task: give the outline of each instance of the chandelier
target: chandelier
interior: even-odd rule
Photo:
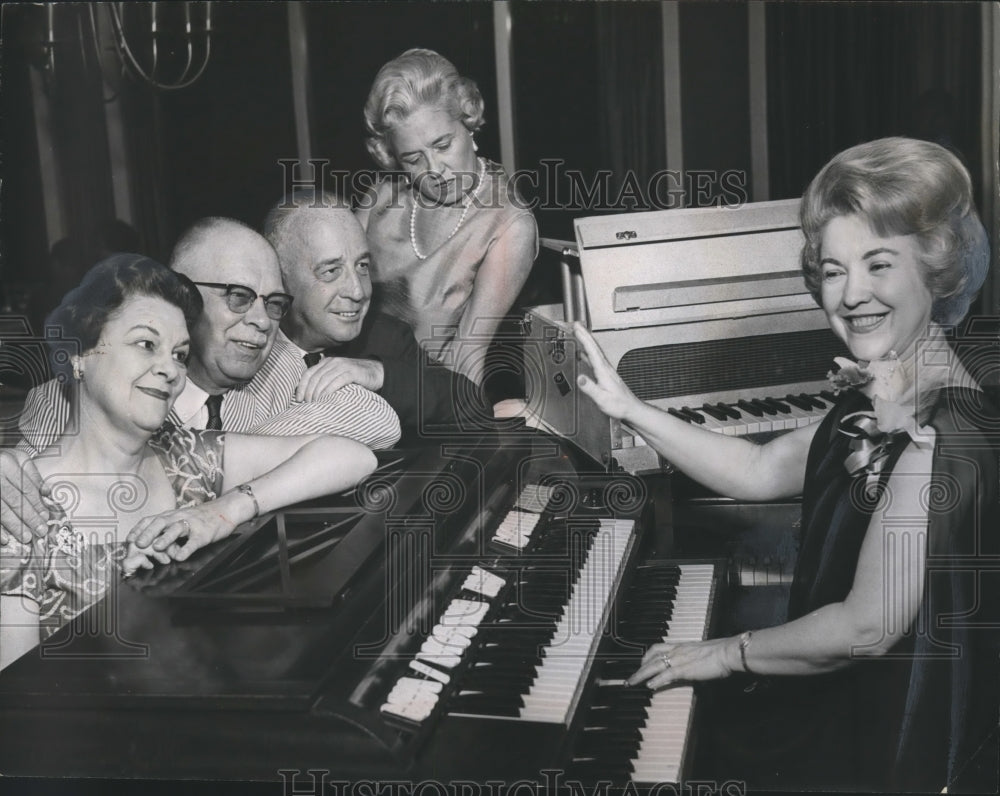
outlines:
[[[115,62],[121,75],[127,75],[158,90],[179,90],[194,84],[205,71],[211,56],[212,2],[119,2],[68,4],[62,8],[75,10],[75,29],[68,38],[65,29],[74,20],[68,19],[60,38],[56,36],[56,9],[62,4],[46,3],[46,35],[43,41],[44,57],[42,68],[49,85],[56,77],[57,45],[73,39],[79,44],[84,64],[89,61],[88,50],[93,54],[106,83],[115,83],[108,79],[104,65],[109,59]],[[113,53],[113,60],[104,56]]]

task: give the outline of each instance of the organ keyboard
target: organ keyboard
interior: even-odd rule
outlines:
[[[634,669],[634,659],[611,657],[600,662],[596,694],[590,703],[571,762],[571,774],[585,781],[631,781],[639,783],[679,782],[687,756],[694,701],[693,686],[678,686],[652,693],[625,686],[622,679]],[[662,641],[698,641],[706,639],[718,573],[714,564],[660,562],[642,567],[626,600],[627,614],[620,620],[617,647],[633,644],[643,648]]]
[[[801,393],[797,395],[787,394],[781,397],[745,398],[730,404],[720,402],[698,406],[669,407],[666,411],[682,420],[701,425],[707,430],[733,436],[748,436],[769,434],[804,427],[821,420],[835,400],[835,396],[832,392],[825,390],[815,394]]]
[[[544,564],[525,567],[494,622],[481,626],[483,640],[471,667],[471,675],[450,703],[449,714],[479,715],[530,721],[569,723],[578,699],[580,687],[602,633],[633,539],[633,520],[600,519],[579,530],[583,554],[580,561],[571,563],[568,580],[565,571]],[[536,546],[535,552],[547,554],[567,554],[565,535],[550,533],[544,542]],[[516,683],[519,687],[506,694],[491,693],[491,682]]]
[[[620,595],[633,595],[652,543],[650,505],[643,483],[629,476],[576,472],[557,440],[532,433],[443,443],[390,463],[350,495],[288,510],[180,564],[149,572],[121,585],[82,617],[0,673],[0,771],[8,775],[187,777],[276,780],[281,770],[326,769],[345,779],[539,779],[551,768],[567,769],[573,744],[601,689],[597,681],[609,655],[636,669],[647,640],[625,640],[633,608]],[[44,773],[37,768],[38,748],[45,748]]]

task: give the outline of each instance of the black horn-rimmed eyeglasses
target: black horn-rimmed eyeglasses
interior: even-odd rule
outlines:
[[[196,281],[195,285],[225,290],[225,298],[228,308],[235,313],[245,314],[258,298],[262,299],[266,313],[272,320],[281,320],[289,310],[293,300],[291,295],[279,292],[275,292],[262,297],[252,289],[245,285]]]

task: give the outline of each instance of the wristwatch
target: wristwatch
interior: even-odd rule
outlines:
[[[260,515],[260,507],[252,488],[249,483],[245,483],[236,487],[235,491],[248,496],[252,500],[254,507],[254,512],[253,517],[256,517]]]

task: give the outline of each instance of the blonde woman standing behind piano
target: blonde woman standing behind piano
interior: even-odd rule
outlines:
[[[484,101],[474,81],[461,76],[449,61],[431,50],[411,49],[382,67],[374,81],[364,109],[369,152],[380,167],[395,172],[377,185],[357,213],[366,231],[372,257],[372,274],[378,308],[410,325],[421,348],[437,361],[481,384],[484,376],[486,347],[525,283],[538,249],[537,227],[533,216],[516,194],[501,166],[477,155],[474,134],[484,123]]]
[[[933,143],[891,137],[856,146],[836,156],[811,183],[802,200],[803,268],[806,284],[859,364],[845,363],[832,377],[842,392],[824,421],[760,444],[703,431],[633,397],[582,326],[576,330],[595,376],[579,376],[579,386],[607,415],[624,420],[679,469],[722,494],[757,502],[803,495],[802,539],[786,624],[701,643],[659,643],[650,648],[630,682],[658,689],[676,683],[738,676],[717,742],[727,756],[712,775],[737,777],[754,787],[937,791],[969,772],[966,765],[998,720],[996,632],[980,624],[996,620],[997,600],[988,576],[977,582],[976,572],[927,564],[931,557],[995,555],[998,551],[997,415],[946,343],[941,326],[959,322],[984,278],[989,258],[985,232],[973,208],[969,175],[955,156]],[[750,677],[760,681],[754,696],[742,692]],[[969,624],[941,620],[970,611]]]

